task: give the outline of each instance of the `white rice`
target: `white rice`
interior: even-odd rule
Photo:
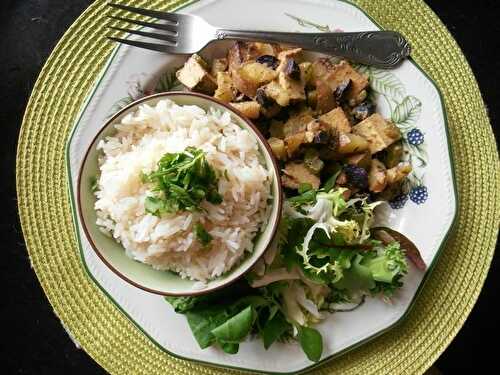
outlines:
[[[269,217],[268,200],[270,196],[271,173],[264,167],[257,142],[250,133],[233,123],[228,112],[206,111],[196,106],[179,106],[169,100],[160,100],[155,107],[144,104],[140,106],[136,113],[125,116],[120,123],[115,124],[116,134],[101,141],[97,146],[104,154],[99,160],[100,172],[96,197],[97,225],[123,245],[128,256],[162,270],[172,270],[187,278],[204,281],[217,277],[237,264],[246,252],[253,252],[253,238]],[[189,145],[203,150],[209,163],[222,174],[227,174],[219,178],[218,192],[223,196],[223,202],[215,206],[203,200],[201,205],[205,210],[198,212],[180,212],[157,217],[145,212],[144,203],[146,197],[152,195],[151,185],[141,183],[141,174],[155,170],[160,159],[165,153],[181,152]],[[200,221],[213,238],[208,249],[201,246],[193,234],[193,225]]]

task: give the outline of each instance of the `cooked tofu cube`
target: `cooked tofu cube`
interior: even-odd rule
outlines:
[[[314,121],[311,111],[307,110],[302,111],[289,117],[289,118],[283,126],[283,131],[284,137],[286,137],[306,130],[307,126],[310,122]]]
[[[231,77],[228,72],[217,72],[217,88],[213,97],[223,102],[228,103],[234,100],[236,95],[236,91],[233,85]]]
[[[317,80],[323,81],[325,76],[331,71],[333,70],[334,65],[329,58],[323,57],[325,58],[319,58],[315,60],[312,64],[311,68],[312,72],[310,80],[308,83],[312,85],[316,85]]]
[[[215,80],[207,71],[207,65],[203,59],[195,54],[189,58],[181,69],[177,71],[176,76],[179,81],[190,90],[212,95],[217,87]]]
[[[285,142],[281,139],[273,137],[272,137],[267,140],[276,158],[280,160],[286,160],[287,156],[285,145]]]
[[[259,117],[260,113],[260,108],[261,108],[260,104],[254,101],[245,101],[247,102],[231,103],[230,103],[232,107],[233,107],[238,110],[244,115],[250,119],[256,119]]]
[[[255,62],[247,62],[232,72],[233,83],[237,90],[249,97],[255,97],[257,89],[261,86],[272,81],[277,77],[278,73],[274,70],[263,64]]]
[[[325,114],[319,117],[319,120],[329,125],[331,128],[343,133],[347,133],[351,132],[351,125],[349,121],[342,108],[338,107]]]
[[[315,175],[306,167],[304,163],[289,162],[285,165],[285,169],[283,170],[282,181],[283,186],[293,189],[298,189],[300,185],[306,183],[311,185],[314,189],[318,189],[320,185],[320,181],[319,177]]]
[[[333,93],[333,92],[328,84],[322,81],[318,80],[316,83],[316,110],[321,114],[327,113],[333,109],[337,106]]]
[[[373,154],[383,150],[401,138],[401,134],[396,125],[391,122],[387,121],[378,113],[375,113],[352,128],[353,133],[364,137],[368,142],[370,151]]]
[[[214,59],[212,63],[211,72],[212,76],[217,77],[217,73],[226,71],[228,68],[228,62],[227,58],[217,58],[219,59]]]
[[[341,61],[340,63],[334,66],[332,71],[327,74],[324,78],[330,87],[332,91],[333,91],[344,82],[350,79],[351,80],[351,84],[346,94],[346,97],[348,100],[357,98],[361,91],[365,89],[368,85],[368,81],[367,77],[359,73],[354,69],[351,66],[347,61]]]

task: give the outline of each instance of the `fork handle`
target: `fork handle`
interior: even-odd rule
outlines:
[[[231,39],[249,41],[259,41],[289,44],[309,50],[346,58],[352,61],[385,69],[396,67],[404,58],[409,56],[411,48],[408,42],[399,32],[389,31],[349,32],[317,33],[297,33],[281,32],[253,31],[222,29],[218,29],[216,33],[217,39]]]

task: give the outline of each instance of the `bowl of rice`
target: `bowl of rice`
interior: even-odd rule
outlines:
[[[219,289],[243,276],[272,245],[281,215],[282,197],[279,169],[269,146],[255,126],[240,113],[223,103],[202,94],[181,92],[168,92],[145,97],[125,107],[108,120],[89,146],[81,166],[78,182],[78,206],[80,222],[90,244],[102,261],[116,274],[131,284],[152,293],[173,296],[199,295]]]

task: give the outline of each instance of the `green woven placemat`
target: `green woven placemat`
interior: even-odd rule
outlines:
[[[219,374],[233,372],[206,367],[171,357],[160,350],[129,322],[92,282],[83,269],[75,238],[68,193],[64,151],[67,137],[86,96],[114,47],[104,38],[107,10],[104,0],[99,0],[87,9],[69,29],[54,50],[41,72],[27,107],[20,134],[17,158],[17,186],[20,217],[32,265],[46,294],[58,317],[90,356],[109,372],[117,374]],[[486,276],[493,254],[498,229],[500,209],[500,178],[498,154],[483,101],[475,79],[458,46],[435,14],[421,1],[360,0],[355,2],[385,28],[401,31],[412,43],[414,60],[437,82],[443,93],[450,127],[459,193],[459,210],[456,229],[414,308],[404,323],[373,341],[319,368],[316,373],[367,374],[422,373],[435,361],[460,329],[477,298]],[[129,0],[127,4],[166,10],[180,6],[187,1],[145,1]]]

